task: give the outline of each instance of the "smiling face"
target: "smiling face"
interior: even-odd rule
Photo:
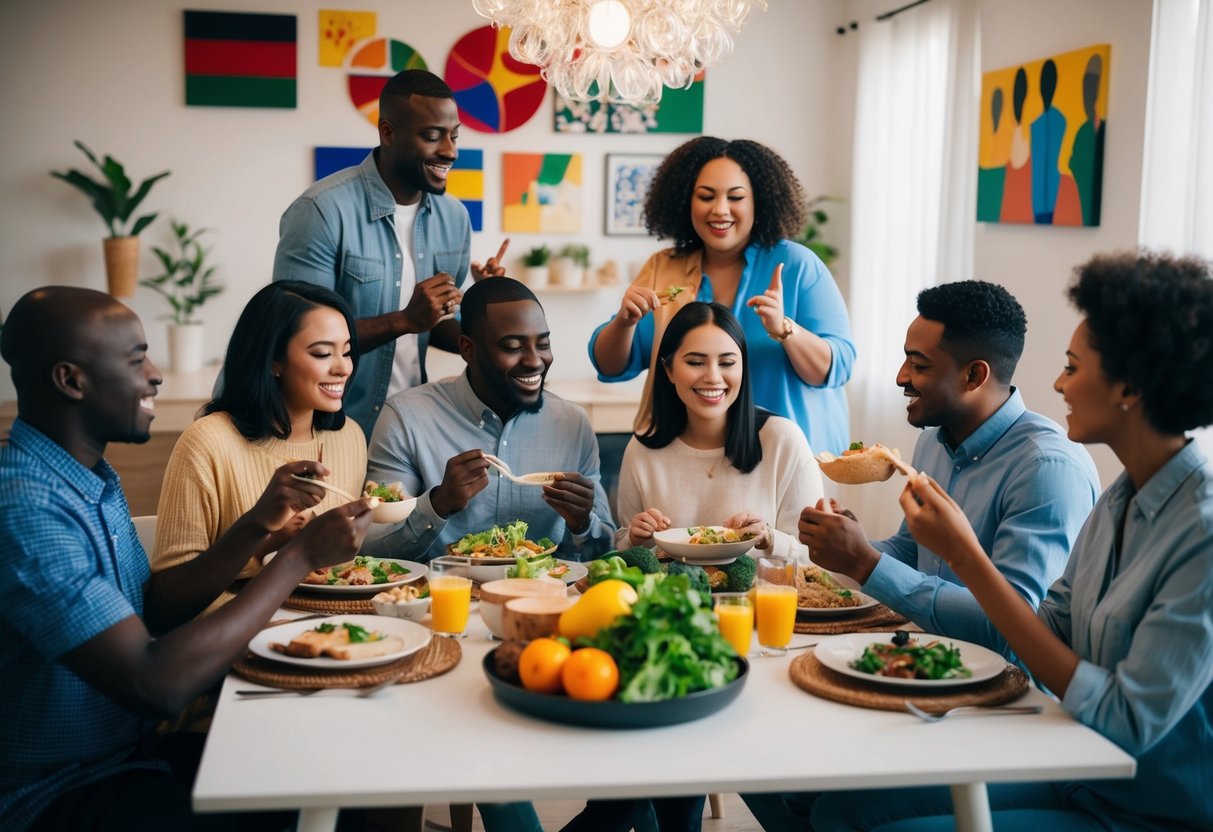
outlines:
[[[150,438],[150,426],[154,416],[154,399],[163,377],[147,356],[146,337],[139,319],[127,308],[115,303],[112,310],[96,316],[86,324],[81,344],[87,357],[80,362],[84,375],[84,405],[86,412],[84,422],[95,441],[101,446],[108,442],[146,443]]]
[[[723,424],[727,419],[728,411],[739,395],[743,376],[743,358],[738,345],[721,327],[708,323],[688,331],[665,368],[666,372],[680,399],[687,408],[688,423]]]
[[[414,94],[403,98],[396,98],[389,112],[382,115],[380,122],[380,169],[398,201],[404,199],[406,205],[416,202],[422,192],[440,194],[446,191],[448,174],[459,153],[456,148],[460,126],[457,107],[453,99]]]
[[[1054,390],[1062,395],[1066,403],[1068,435],[1072,441],[1083,443],[1109,443],[1119,424],[1122,413],[1119,406],[1123,398],[1124,385],[1109,381],[1101,368],[1100,354],[1091,346],[1089,326],[1085,320],[1075,330],[1066,353],[1067,363],[1054,383]]]
[[[314,412],[335,412],[341,409],[346,380],[352,372],[351,339],[345,319],[340,312],[330,307],[318,306],[302,316],[299,330],[290,338],[283,360],[273,362],[273,370],[278,379],[284,402],[293,424],[309,424]]]
[[[542,307],[532,299],[489,304],[483,325],[478,327],[475,337],[464,336],[460,338],[461,353],[468,365],[468,376],[474,393],[504,421],[518,411],[537,412],[542,406],[542,395],[545,376],[553,360],[549,329]]]
[[[904,348],[906,357],[895,381],[903,390],[908,399],[906,408],[907,420],[911,425],[921,428],[936,426],[949,427],[964,423],[969,418],[965,401],[967,365],[960,365],[941,345],[944,329],[944,324],[917,316],[908,328]]]
[[[739,254],[749,243],[754,222],[754,203],[750,179],[735,161],[724,157],[711,160],[701,168],[692,192],[690,211],[693,228],[709,252],[732,255]]]

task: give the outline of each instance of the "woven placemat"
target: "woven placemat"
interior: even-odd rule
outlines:
[[[303,611],[335,615],[350,614],[375,614],[375,610],[371,601],[371,596],[352,598],[341,596],[314,594],[297,591],[291,594],[283,603],[282,607]]]
[[[835,619],[813,619],[797,620],[794,626],[794,632],[801,634],[832,635],[868,631],[883,631],[907,623],[907,619],[884,605],[879,604],[857,614]]]
[[[1017,667],[1009,664],[1002,673],[992,679],[976,684],[944,690],[934,690],[924,693],[922,688],[893,687],[850,677],[828,669],[818,659],[811,650],[791,661],[788,674],[796,685],[807,692],[829,700],[866,708],[896,711],[904,711],[904,703],[908,700],[924,710],[934,711],[969,705],[1001,705],[1017,700],[1028,691],[1028,676]]]
[[[300,666],[283,664],[248,653],[233,666],[234,673],[251,682],[285,689],[345,688],[357,688],[370,686],[395,678],[397,684],[416,682],[435,677],[453,669],[461,659],[462,652],[458,639],[443,637],[434,637],[426,648],[392,663],[353,670],[312,670]]]

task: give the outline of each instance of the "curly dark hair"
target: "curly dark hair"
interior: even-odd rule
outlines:
[[[1108,379],[1124,382],[1141,396],[1145,417],[1156,430],[1172,436],[1213,423],[1213,283],[1208,262],[1195,257],[1175,257],[1167,254],[1144,251],[1101,255],[1075,268],[1074,279],[1068,290],[1069,298],[1086,317],[1091,345],[1100,355],[1101,369]]]
[[[717,158],[729,158],[738,164],[750,179],[754,204],[754,221],[751,240],[761,246],[770,248],[781,240],[799,235],[807,221],[807,197],[800,183],[785,160],[768,147],[750,140],[727,141],[719,138],[703,136],[691,140],[678,147],[665,158],[656,172],[645,199],[644,214],[646,227],[650,234],[673,241],[676,253],[685,254],[703,247],[703,243],[692,226],[689,208],[695,183],[704,165]]]
[[[980,280],[965,280],[933,286],[920,292],[917,298],[918,313],[924,318],[945,325],[940,346],[960,364],[981,358],[989,364],[994,378],[1002,385],[1009,385],[1023,350],[1026,330],[1026,315],[1018,301],[1002,286]]]

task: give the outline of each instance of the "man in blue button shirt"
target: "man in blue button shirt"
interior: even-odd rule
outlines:
[[[563,557],[593,556],[610,548],[615,528],[600,481],[597,442],[584,410],[543,390],[545,376],[553,359],[547,322],[536,296],[514,279],[500,277],[474,284],[464,296],[460,348],[468,367],[464,374],[400,393],[388,401],[370,440],[368,477],[377,481],[401,481],[407,494],[420,496],[416,509],[402,525],[373,527],[366,546],[368,551],[428,561],[465,535],[521,519],[528,523],[530,540],[546,537],[560,544]],[[486,452],[503,459],[515,473],[563,472],[556,482],[540,487],[513,483],[488,467]]]
[[[7,830],[229,828],[236,819],[192,816],[189,799],[193,760],[183,747],[149,749],[150,718],[175,718],[187,703],[220,680],[307,572],[356,554],[371,517],[366,499],[324,513],[278,549],[278,556],[230,603],[209,616],[194,618],[238,576],[251,547],[264,545],[298,513],[319,503],[324,493],[318,486],[293,480],[292,474],[328,475],[318,462],[296,462],[280,467],[260,501],[209,550],[190,563],[191,579],[168,589],[159,583],[139,542],[116,472],[103,458],[108,442],[148,442],[160,374],[147,358],[146,338],[137,316],[108,295],[81,288],[51,287],[30,292],[15,303],[0,339],[0,353],[11,366],[19,407],[7,446],[0,448],[0,679],[0,713],[0,828]]]
[[[464,205],[445,195],[448,174],[458,155],[459,117],[451,89],[441,78],[425,70],[406,70],[389,79],[380,95],[379,145],[360,165],[336,172],[311,186],[289,206],[280,221],[280,237],[273,269],[273,280],[304,280],[334,290],[348,301],[357,320],[357,339],[362,353],[359,372],[347,390],[344,409],[369,435],[386,397],[425,381],[425,354],[429,344],[457,352],[458,324],[450,319],[460,300],[459,285],[470,269],[474,280],[505,273],[500,265],[509,241],[485,265],[470,261],[470,222]]]

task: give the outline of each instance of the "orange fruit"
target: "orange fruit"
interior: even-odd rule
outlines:
[[[565,691],[573,699],[593,701],[606,700],[613,696],[619,685],[619,672],[615,661],[610,654],[600,649],[587,647],[574,651],[563,664],[561,675]]]
[[[554,638],[533,639],[523,650],[520,656],[518,670],[524,688],[531,691],[556,694],[561,693],[562,679],[562,668],[569,658],[571,652],[568,646]]]

